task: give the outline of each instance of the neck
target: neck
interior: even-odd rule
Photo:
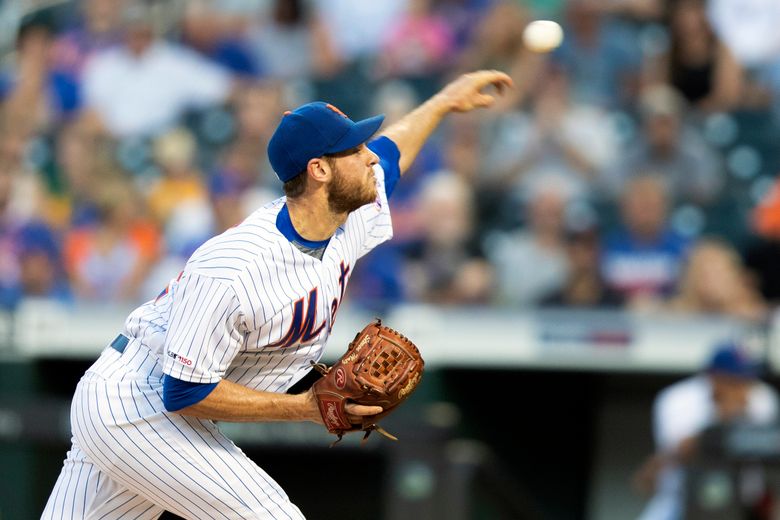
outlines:
[[[297,233],[306,240],[317,241],[325,240],[331,237],[335,232],[347,219],[349,213],[333,213],[329,207],[326,196],[314,194],[293,199],[288,199],[286,203],[288,208],[291,222]]]

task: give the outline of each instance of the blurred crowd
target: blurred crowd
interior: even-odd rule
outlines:
[[[721,313],[761,322],[780,296],[780,184],[775,179],[780,167],[780,3],[775,0],[191,0],[84,0],[55,3],[26,14],[7,1],[0,10],[4,50],[0,87],[0,305],[12,309],[28,296],[66,301],[137,302],[154,297],[203,241],[234,225],[259,206],[281,195],[281,187],[266,158],[266,144],[284,110],[317,98],[331,102],[355,119],[382,112],[393,122],[463,71],[493,67],[510,73],[517,86],[492,109],[451,117],[427,145],[393,196],[395,238],[361,261],[350,285],[350,303],[380,312],[403,301],[450,305],[625,307],[642,312]],[[566,34],[562,45],[550,54],[535,54],[523,46],[522,30],[530,20],[557,19]]]

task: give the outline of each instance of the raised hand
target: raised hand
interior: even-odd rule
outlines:
[[[490,107],[497,98],[491,93],[483,92],[484,88],[491,85],[496,88],[498,94],[502,93],[505,88],[513,86],[513,80],[506,74],[496,70],[481,70],[462,75],[444,87],[437,96],[439,95],[450,111],[457,112],[466,112],[477,108]]]

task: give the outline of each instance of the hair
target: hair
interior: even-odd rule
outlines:
[[[743,263],[738,253],[733,246],[718,237],[706,237],[699,240],[689,253],[679,284],[677,296],[672,299],[672,308],[687,311],[721,312],[727,314],[756,319],[764,313],[764,301],[759,291],[751,283]],[[714,252],[724,257],[738,282],[732,289],[732,295],[724,308],[707,308],[708,302],[704,301],[700,295],[695,274],[703,266],[701,256],[706,252]]]
[[[283,185],[283,189],[285,194],[288,199],[296,198],[302,195],[306,189],[308,176],[306,170],[303,171],[287,181]]]

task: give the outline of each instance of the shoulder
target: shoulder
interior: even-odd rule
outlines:
[[[281,235],[276,226],[276,216],[283,203],[283,199],[279,199],[255,211],[241,223],[210,239],[196,250],[187,263],[186,270],[213,277],[229,283],[236,281],[241,274],[256,268],[258,259],[271,255],[274,248],[278,248],[282,242],[278,239]]]
[[[770,386],[763,382],[758,382],[752,389],[749,396],[749,408],[752,419],[760,421],[771,421],[776,419],[778,414],[778,393]]]
[[[682,380],[669,386],[661,391],[656,398],[656,407],[660,409],[682,408],[687,409],[691,406],[695,406],[706,403],[709,399],[710,391],[710,385],[708,381],[705,377],[696,375]]]
[[[675,252],[680,253],[685,253],[691,244],[691,240],[671,229],[668,229],[665,233],[663,243],[664,247]]]
[[[97,52],[91,57],[87,61],[85,65],[85,73],[90,72],[94,73],[103,72],[108,68],[112,68],[124,66],[126,59],[126,55],[120,47],[116,46],[113,46]]]

